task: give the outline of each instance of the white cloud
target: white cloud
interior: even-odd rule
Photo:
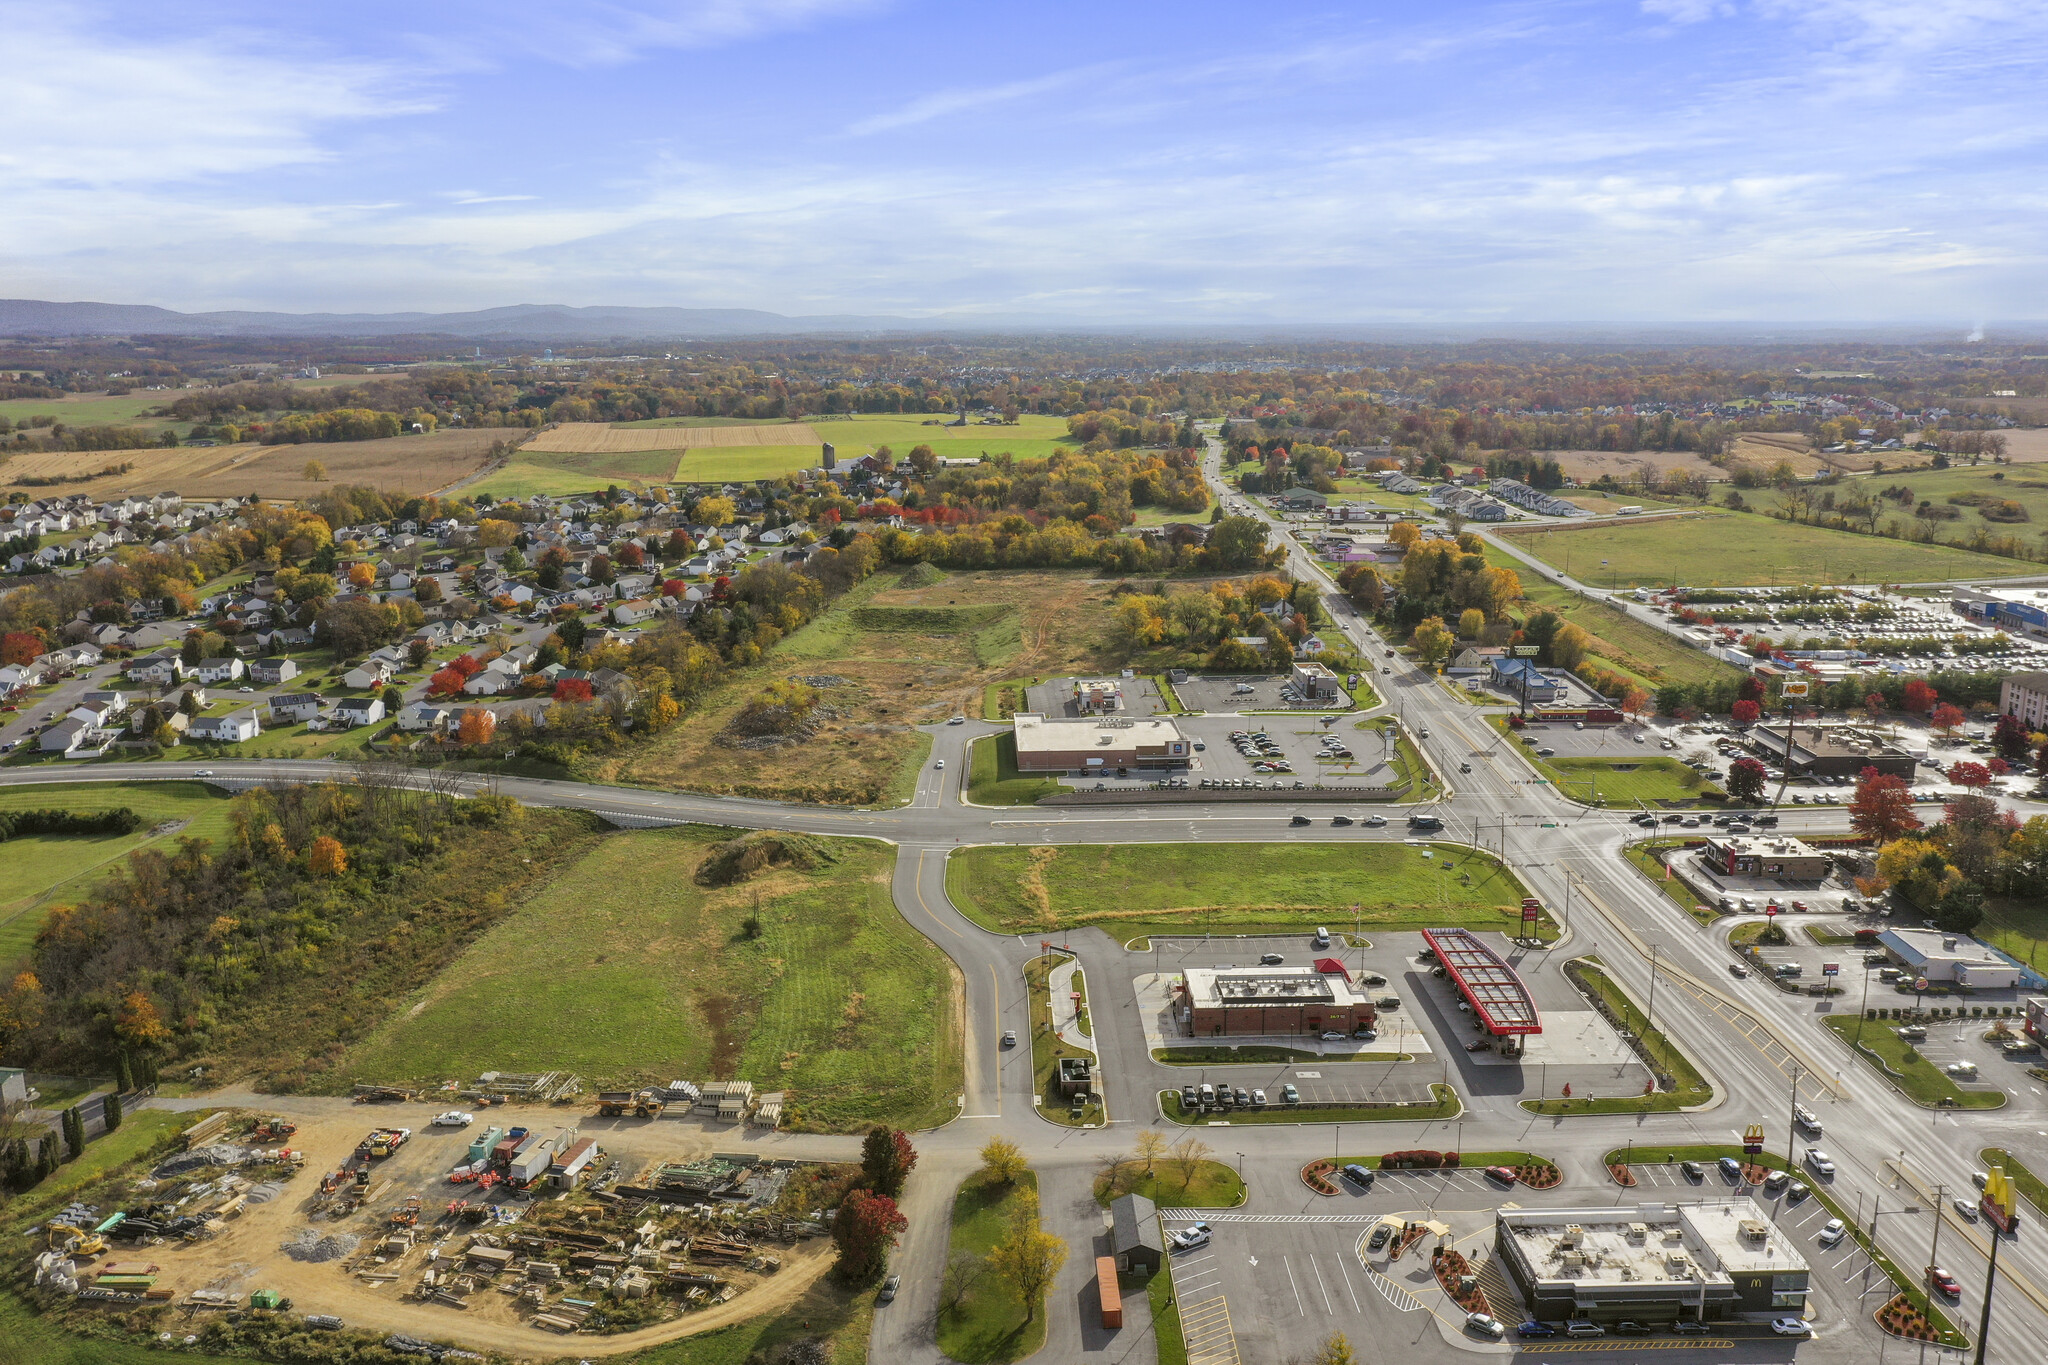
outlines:
[[[973,112],[1066,89],[1109,72],[1108,65],[1096,65],[998,85],[955,88],[919,97],[888,113],[874,115],[855,122],[845,131],[851,136],[864,136],[900,129],[959,114]]]

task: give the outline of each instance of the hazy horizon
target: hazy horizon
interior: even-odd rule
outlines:
[[[1265,14],[1214,4],[1044,5],[1021,11],[870,0],[628,0],[592,7],[477,3],[277,7],[219,0],[168,11],[121,2],[57,10],[0,0],[15,60],[0,99],[11,135],[0,155],[0,291],[17,298],[148,304],[184,312],[456,312],[516,305],[722,308],[1007,326],[1203,329],[1374,328],[1508,336],[1552,329],[1770,327],[1964,335],[2048,290],[2039,230],[2048,11],[2011,0],[1924,7],[1891,0],[1649,0],[1609,3],[1336,6]]]

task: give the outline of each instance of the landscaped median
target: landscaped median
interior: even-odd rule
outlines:
[[[1864,1061],[1882,1073],[1886,1080],[1910,1099],[1926,1108],[1992,1109],[2002,1107],[2008,1100],[2003,1090],[1963,1090],[1908,1042],[1898,1036],[1894,1022],[1855,1014],[1826,1016],[1824,1022]]]
[[[1037,1175],[1027,1169],[1006,1183],[985,1172],[977,1172],[960,1186],[952,1211],[949,1259],[978,1267],[975,1271],[953,1271],[949,1274],[972,1274],[972,1284],[955,1297],[952,1284],[945,1287],[941,1298],[953,1301],[940,1312],[937,1323],[937,1344],[952,1360],[974,1364],[1020,1360],[1041,1349],[1046,1336],[1046,1314],[1025,1303],[1012,1283],[985,1267],[989,1252],[1014,1233],[1013,1225],[1022,1218],[1037,1223]]]
[[[1254,930],[1305,933],[1317,926],[1395,929],[1453,926],[1518,934],[1524,886],[1491,855],[1453,844],[1413,844],[1363,839],[1353,844],[1186,843],[1029,847],[986,845],[959,850],[948,860],[947,893],[956,908],[983,927],[998,933],[1033,933],[1094,924],[1125,940],[1144,934],[1183,936],[1213,931],[1234,935]],[[1537,924],[1539,938],[1555,939],[1558,929],[1547,913]],[[1332,909],[1357,904],[1358,913]]]
[[[1241,1126],[1262,1124],[1351,1123],[1383,1121],[1431,1121],[1455,1118],[1463,1108],[1454,1089],[1446,1084],[1434,1083],[1430,1086],[1435,1100],[1428,1102],[1358,1102],[1341,1105],[1312,1106],[1271,1103],[1264,1109],[1231,1110],[1228,1118],[1209,1117],[1184,1109],[1180,1090],[1163,1090],[1158,1093],[1162,1111],[1168,1121],[1189,1126]]]
[[[1535,750],[1542,745],[1541,732],[1512,728],[1507,714],[1489,713],[1486,722],[1519,747],[1526,760],[1571,800],[1598,807],[1633,808],[1652,804],[1719,807],[1726,795],[1683,762],[1658,754],[1646,754],[1635,758],[1540,757]]]
[[[1659,854],[1683,847],[1690,841],[1682,838],[1649,839],[1628,845],[1623,850],[1624,857],[1658,888],[1661,893],[1702,924],[1710,923],[1720,913],[1716,906],[1703,903],[1693,895],[1687,884],[1670,874]]]
[[[1031,959],[1024,968],[1030,1012],[1030,1035],[1034,1072],[1034,1093],[1040,1116],[1059,1125],[1096,1128],[1106,1121],[1095,1052],[1069,1044],[1057,1037],[1053,1030],[1049,979],[1053,970],[1069,959],[1064,954],[1049,954]],[[1061,1059],[1083,1059],[1088,1063],[1091,1077],[1087,1101],[1077,1113],[1073,1108],[1070,1097],[1062,1091],[1059,1076]]]
[[[1334,1195],[1342,1190],[1342,1170],[1354,1164],[1370,1170],[1502,1170],[1514,1173],[1512,1182],[1496,1177],[1503,1189],[1519,1184],[1534,1190],[1549,1190],[1562,1184],[1564,1177],[1556,1163],[1543,1156],[1518,1151],[1445,1152],[1417,1148],[1374,1156],[1342,1156],[1315,1160],[1302,1167],[1301,1178],[1308,1187],[1319,1194]]]
[[[1580,990],[1589,996],[1609,1022],[1633,1036],[1636,1052],[1665,1080],[1656,1091],[1632,1096],[1552,1098],[1521,1102],[1525,1110],[1546,1115],[1589,1115],[1670,1111],[1699,1107],[1713,1098],[1713,1090],[1692,1062],[1662,1032],[1651,1027],[1645,1014],[1604,970],[1597,957],[1576,959],[1566,964],[1567,975]]]
[[[1924,1315],[1934,1331],[1931,1340],[1960,1349],[1968,1340],[1939,1305],[1932,1301],[1920,1279],[1908,1277],[1832,1194],[1824,1183],[1812,1182],[1811,1193],[1835,1218],[1840,1218],[1856,1241],[1899,1289],[1899,1294],[1914,1313]],[[1670,1147],[1646,1144],[1644,1151],[1662,1154],[1663,1161],[1642,1159],[1631,1149],[1614,1149],[1603,1158],[1610,1168],[1622,1164],[1635,1167],[1694,1161],[1708,1167],[1711,1179],[1713,1164],[1728,1156],[1748,1166],[1800,1175],[1782,1156],[1771,1154],[1747,1155],[1741,1147],[1700,1145]]]

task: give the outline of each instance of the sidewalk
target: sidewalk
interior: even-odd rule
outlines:
[[[1049,972],[1048,982],[1053,1030],[1060,1041],[1070,1046],[1093,1054],[1097,1052],[1091,1037],[1081,1031],[1075,1002],[1072,998],[1074,977],[1079,970],[1078,960],[1070,958]]]

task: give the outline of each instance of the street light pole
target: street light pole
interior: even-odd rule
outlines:
[[[1994,1222],[1991,1229],[1991,1249],[1983,1293],[1983,1301],[1975,1360],[1975,1365],[1984,1365],[1985,1360],[1999,1247],[2003,1236]]]
[[[1786,1167],[1788,1173],[1796,1169],[1794,1161],[1794,1152],[1796,1140],[1796,1129],[1798,1084],[1801,1074],[1800,1068],[1795,1064],[1791,1071],[1791,1107],[1788,1113],[1788,1141]]]

